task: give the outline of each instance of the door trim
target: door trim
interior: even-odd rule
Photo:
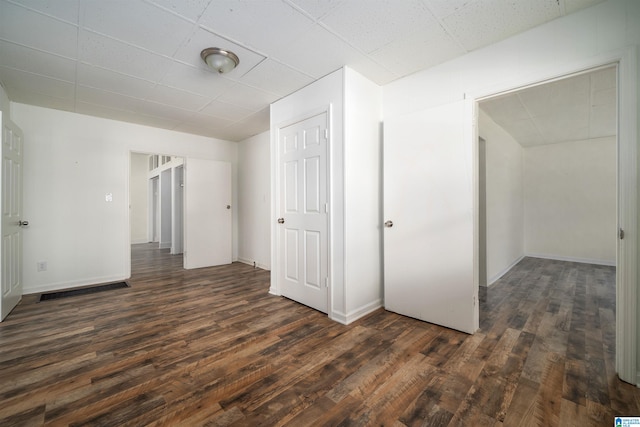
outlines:
[[[302,114],[276,124],[271,130],[271,191],[273,196],[271,200],[271,273],[269,293],[281,297],[281,287],[278,281],[281,266],[278,262],[280,254],[279,250],[282,244],[279,240],[278,226],[277,219],[280,214],[279,209],[281,197],[280,190],[280,178],[279,167],[280,157],[278,148],[281,130],[292,125],[322,114],[326,114],[328,136],[326,145],[327,181],[327,200],[329,204],[329,210],[327,214],[327,274],[329,281],[327,288],[327,310],[330,318],[333,311],[332,304],[332,291],[334,280],[334,273],[332,265],[333,254],[332,243],[333,239],[332,230],[332,214],[334,207],[334,202],[332,198],[332,192],[333,170],[331,158],[332,147],[332,109],[330,104],[319,108],[309,110]]]
[[[617,91],[618,100],[617,169],[618,180],[617,199],[617,214],[619,225],[630,238],[622,240],[618,239],[616,269],[616,371],[621,380],[640,386],[640,377],[637,372],[638,292],[637,288],[638,272],[637,264],[638,256],[638,229],[637,158],[638,154],[637,141],[637,90],[637,57],[636,46],[614,51],[585,60],[574,61],[570,63],[558,64],[553,63],[547,70],[537,72],[516,82],[507,83],[499,87],[488,88],[465,96],[475,101],[475,106],[480,101],[502,94],[545,83],[612,65],[616,65],[618,74]],[[477,224],[478,206],[476,202],[475,207],[476,224]],[[475,118],[476,135],[472,136],[477,140],[477,118]],[[474,188],[478,191],[477,176]],[[479,281],[477,274],[474,280]],[[479,249],[476,244],[475,253]]]

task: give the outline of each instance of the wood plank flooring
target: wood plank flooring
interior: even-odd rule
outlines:
[[[131,288],[38,303],[35,295],[27,296],[0,326],[0,425],[200,426],[307,426],[612,426],[614,415],[640,415],[640,390],[617,379],[614,370],[615,325],[614,268],[527,258],[495,285],[481,292],[481,329],[472,336],[380,310],[346,327],[329,320],[327,316],[284,298],[268,295],[269,272],[241,264],[186,271],[181,269],[181,257],[134,244]]]

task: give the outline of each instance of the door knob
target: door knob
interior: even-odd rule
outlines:
[[[18,222],[18,226],[23,227],[27,227],[29,225],[29,221],[27,221],[19,220]]]
[[[226,205],[226,209],[229,209],[227,210],[231,209],[231,206],[230,205]]]
[[[284,218],[280,218],[276,221],[280,224],[283,224],[285,222]]]
[[[389,220],[384,223],[384,225],[385,227],[390,228],[393,226],[393,222],[390,220]]]

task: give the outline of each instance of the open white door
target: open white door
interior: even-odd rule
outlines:
[[[2,244],[0,248],[1,258],[1,287],[0,320],[4,320],[21,299],[23,286],[22,279],[22,227],[29,225],[22,217],[22,174],[23,136],[21,130],[6,118],[0,116],[2,124],[2,162],[1,166],[2,192],[2,220],[1,224]]]
[[[184,167],[185,180],[184,229],[184,268],[189,269],[219,265],[230,264],[232,260],[231,167],[230,163],[225,162],[192,158],[188,158]]]
[[[477,287],[474,282],[474,238],[473,215],[474,198],[473,137],[473,119],[471,104],[465,101],[454,103],[386,120],[384,128],[384,216],[386,221],[384,236],[384,292],[385,308],[398,313],[472,334],[478,327],[479,321],[477,298]]]

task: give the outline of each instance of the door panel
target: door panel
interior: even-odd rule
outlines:
[[[184,259],[184,267],[188,269],[227,264],[232,263],[231,165],[227,162],[188,158],[184,167],[185,181],[185,196],[184,223],[185,231],[184,242],[185,246]]]
[[[1,226],[2,242],[0,249],[2,251],[1,266],[0,320],[4,320],[9,313],[18,303],[21,299],[23,286],[22,279],[22,229],[20,225],[22,219],[22,166],[23,138],[21,130],[6,118],[2,117],[2,187],[2,221]]]
[[[322,113],[279,130],[279,144],[280,202],[279,211],[284,223],[279,225],[277,240],[278,252],[278,268],[277,279],[281,294],[292,299],[326,313],[328,305],[328,293],[326,282],[328,275],[328,221],[325,207],[327,202],[327,140],[325,131],[327,127],[327,113]]]
[[[455,103],[391,119],[385,122],[384,169],[384,210],[385,220],[394,222],[391,227],[385,227],[384,242],[385,307],[391,311],[473,334],[478,325],[477,292],[473,275],[473,210],[472,117],[469,105],[461,101]]]

